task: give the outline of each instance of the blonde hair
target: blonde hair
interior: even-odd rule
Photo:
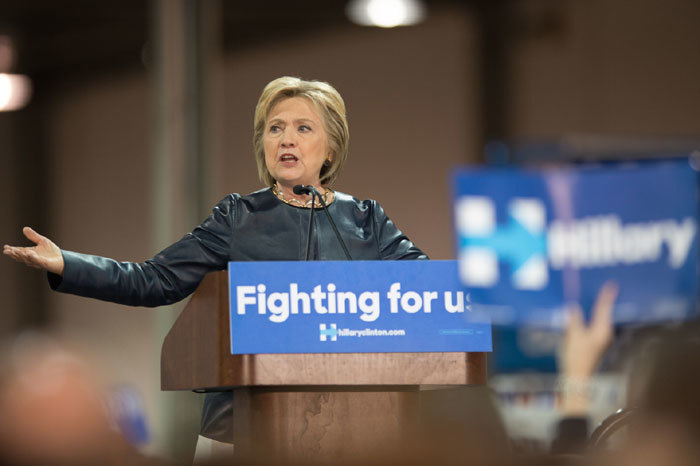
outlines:
[[[329,162],[324,163],[320,172],[320,180],[322,185],[327,186],[334,182],[347,158],[349,139],[349,132],[344,101],[336,89],[326,82],[318,81],[307,81],[294,77],[285,76],[275,79],[266,85],[256,105],[254,120],[254,151],[260,180],[267,186],[273,186],[275,182],[265,164],[264,139],[267,119],[272,108],[281,101],[288,98],[301,97],[308,99],[316,108],[323,121],[325,130],[328,138]]]

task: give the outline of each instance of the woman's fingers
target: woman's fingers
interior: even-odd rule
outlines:
[[[41,241],[46,239],[46,238],[39,234],[34,230],[30,227],[26,226],[22,229],[23,233],[28,239],[38,245]]]
[[[33,267],[42,268],[41,260],[37,254],[29,248],[14,247],[5,245],[3,251],[7,255],[17,261]]]
[[[28,239],[36,244],[36,246],[28,247],[20,247],[4,245],[2,252],[17,261],[36,268],[43,269],[62,276],[64,266],[62,254],[60,248],[49,239],[39,234],[30,227],[23,227],[23,233]]]
[[[18,255],[17,248],[8,245],[4,245],[3,248],[3,252],[6,256],[7,255],[16,260],[19,260]]]
[[[31,262],[38,258],[38,256],[35,251],[36,246],[34,247],[27,247],[11,246],[7,244],[3,246],[3,253],[15,259],[25,262],[30,259],[29,252],[33,253],[31,256]],[[22,230],[24,235],[31,241],[38,246],[42,243],[45,244],[48,242],[46,238],[39,234],[30,227],[26,226]]]
[[[9,247],[5,249],[6,254],[10,255],[12,258],[18,261],[22,262],[27,263],[27,260],[26,255],[22,249],[24,248],[14,247]]]

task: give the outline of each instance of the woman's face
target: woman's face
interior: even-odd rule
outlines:
[[[300,97],[292,97],[280,101],[271,109],[266,124],[264,139],[265,160],[267,168],[274,179],[280,184],[289,187],[299,184],[310,184],[318,186],[320,182],[320,171],[324,162],[328,157],[328,148],[327,137],[322,118],[318,114],[313,104],[307,99]]]

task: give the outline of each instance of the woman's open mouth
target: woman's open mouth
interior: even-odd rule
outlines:
[[[283,154],[280,158],[280,162],[284,164],[292,164],[297,163],[298,159],[295,155],[291,154]]]

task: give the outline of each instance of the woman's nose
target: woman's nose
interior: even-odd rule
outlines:
[[[294,147],[296,144],[296,140],[294,131],[287,128],[283,131],[283,132],[281,140],[281,144],[286,147]]]

